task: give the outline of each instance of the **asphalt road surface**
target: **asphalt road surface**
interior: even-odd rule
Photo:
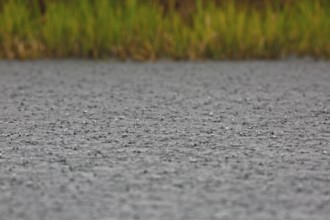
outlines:
[[[144,64],[131,62],[99,61],[31,61],[27,62],[7,61],[0,62],[0,220],[202,220],[276,220],[330,220],[330,63],[323,61],[300,60],[282,61],[172,63],[168,61]]]

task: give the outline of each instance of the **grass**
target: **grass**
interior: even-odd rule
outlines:
[[[196,5],[189,16],[183,17],[181,12],[173,8],[166,10],[159,4],[134,0],[119,1],[113,0],[100,0],[46,1],[47,10],[43,13],[39,10],[37,2],[20,0],[8,0],[0,3],[0,58],[12,59],[57,58],[77,57],[86,58],[110,58],[144,60],[161,58],[180,59],[238,59],[275,58],[293,55],[300,56],[312,56],[318,58],[330,58],[330,4],[323,0],[297,0],[290,4],[285,4],[280,7],[270,3],[266,4],[262,8],[254,7],[247,7],[234,1],[227,1],[221,5],[210,1],[206,4],[197,0]]]

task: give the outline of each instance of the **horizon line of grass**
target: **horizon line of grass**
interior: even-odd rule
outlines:
[[[58,58],[78,57],[83,58],[112,58],[142,60],[151,60],[160,58],[179,59],[235,59],[278,58],[292,55],[301,56],[310,56],[318,58],[330,58],[330,4],[326,4],[321,0],[300,0],[280,9],[268,6],[261,9],[240,7],[233,1],[229,1],[221,6],[211,3],[204,5],[201,1],[197,0],[193,15],[188,19],[183,19],[177,11],[171,11],[164,14],[163,8],[156,4],[149,4],[136,0],[128,0],[119,4],[114,0],[102,0],[94,1],[84,0],[61,2],[47,2],[47,10],[43,14],[23,0],[11,0],[3,3],[0,9],[0,58],[13,59]]]

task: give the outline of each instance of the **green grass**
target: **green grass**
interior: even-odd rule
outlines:
[[[330,58],[330,2],[319,0],[299,0],[282,7],[275,7],[269,4],[262,8],[246,7],[230,1],[225,4],[201,4],[202,1],[197,1],[196,6],[188,18],[183,18],[177,10],[169,10],[165,12],[159,4],[143,3],[137,0],[118,1],[114,0],[105,0],[47,1],[47,11],[43,14],[38,10],[37,5],[23,0],[9,0],[2,3],[0,9],[0,58],[9,58],[28,59],[49,57],[54,58],[79,57],[86,58],[112,58],[141,60],[162,58],[181,59],[234,59],[277,58],[291,55]]]

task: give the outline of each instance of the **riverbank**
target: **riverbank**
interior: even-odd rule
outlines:
[[[152,60],[160,58],[175,59],[232,59],[279,58],[293,55],[298,56],[309,56],[319,58],[330,58],[330,4],[320,0],[313,1],[307,0],[298,1],[278,8],[271,5],[265,5],[262,9],[242,7],[230,0],[227,4],[217,5],[213,4],[203,5],[197,3],[190,16],[183,17],[181,13],[175,10],[171,10],[164,12],[164,8],[157,4],[145,3],[139,3],[135,0],[128,0],[124,3],[115,3],[111,1],[101,0],[93,2],[85,0],[65,2],[57,1],[46,1],[47,10],[42,13],[23,0],[5,1],[2,5],[0,11],[0,58],[13,59],[58,58],[78,57],[83,58],[110,58],[144,60]]]

